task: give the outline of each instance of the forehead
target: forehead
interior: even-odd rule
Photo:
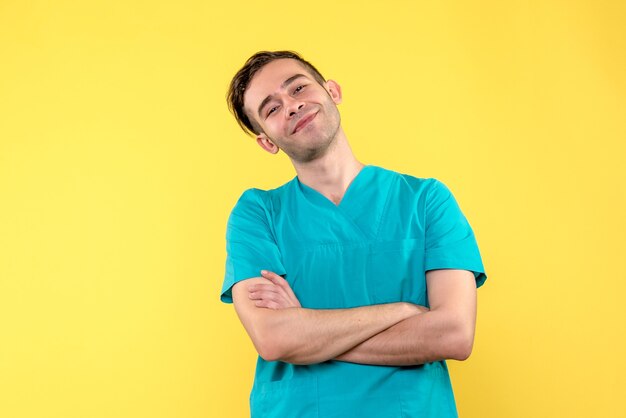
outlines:
[[[267,64],[260,69],[254,76],[249,83],[244,95],[244,107],[248,110],[254,110],[266,97],[278,92],[281,88],[281,84],[290,77],[297,74],[302,74],[311,79],[313,79],[309,72],[299,61],[292,59],[278,59]]]

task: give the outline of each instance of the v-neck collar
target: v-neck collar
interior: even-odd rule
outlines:
[[[364,165],[348,186],[339,204],[336,204],[321,193],[315,189],[301,182],[298,176],[296,176],[296,180],[299,187],[303,194],[309,199],[315,203],[328,206],[329,204],[336,209],[345,209],[349,206],[354,194],[358,194],[359,190],[367,184],[368,180],[371,176],[371,168],[374,166],[368,165]]]

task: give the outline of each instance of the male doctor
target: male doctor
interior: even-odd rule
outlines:
[[[334,81],[324,79],[314,66],[292,51],[255,53],[232,80],[228,95],[229,105],[241,127],[254,135],[260,148],[275,155],[281,149],[290,159],[298,176],[273,190],[249,189],[242,194],[228,219],[226,273],[220,299],[231,302],[259,354],[250,401],[251,417],[457,417],[456,407],[445,359],[466,360],[472,351],[476,317],[476,289],[487,279],[473,232],[448,188],[436,179],[423,179],[362,163],[354,157],[340,122],[341,87]]]

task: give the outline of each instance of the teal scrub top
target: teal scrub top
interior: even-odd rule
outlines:
[[[429,270],[448,268],[474,271],[477,286],[481,286],[486,277],[473,231],[448,188],[439,180],[418,178],[369,165],[364,167],[351,183],[338,206],[320,193],[300,182],[297,177],[279,188],[267,191],[252,189],[245,191],[233,209],[228,222],[226,271],[221,296],[223,302],[232,303],[231,288],[237,281],[260,276],[260,270],[266,269],[283,276],[289,283],[304,308],[335,309],[402,301],[428,306],[425,272]],[[441,361],[415,366],[391,367],[331,361],[310,365],[295,365],[279,361],[269,362],[259,357],[250,398],[251,416],[267,418],[304,417],[458,417],[446,362]]]

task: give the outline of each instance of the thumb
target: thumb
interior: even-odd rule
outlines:
[[[261,273],[263,277],[269,280],[274,284],[281,287],[285,287],[286,284],[287,286],[287,281],[282,277],[273,272],[265,270],[262,270]]]
[[[273,282],[282,278],[275,273],[267,270],[261,270],[261,276]]]

